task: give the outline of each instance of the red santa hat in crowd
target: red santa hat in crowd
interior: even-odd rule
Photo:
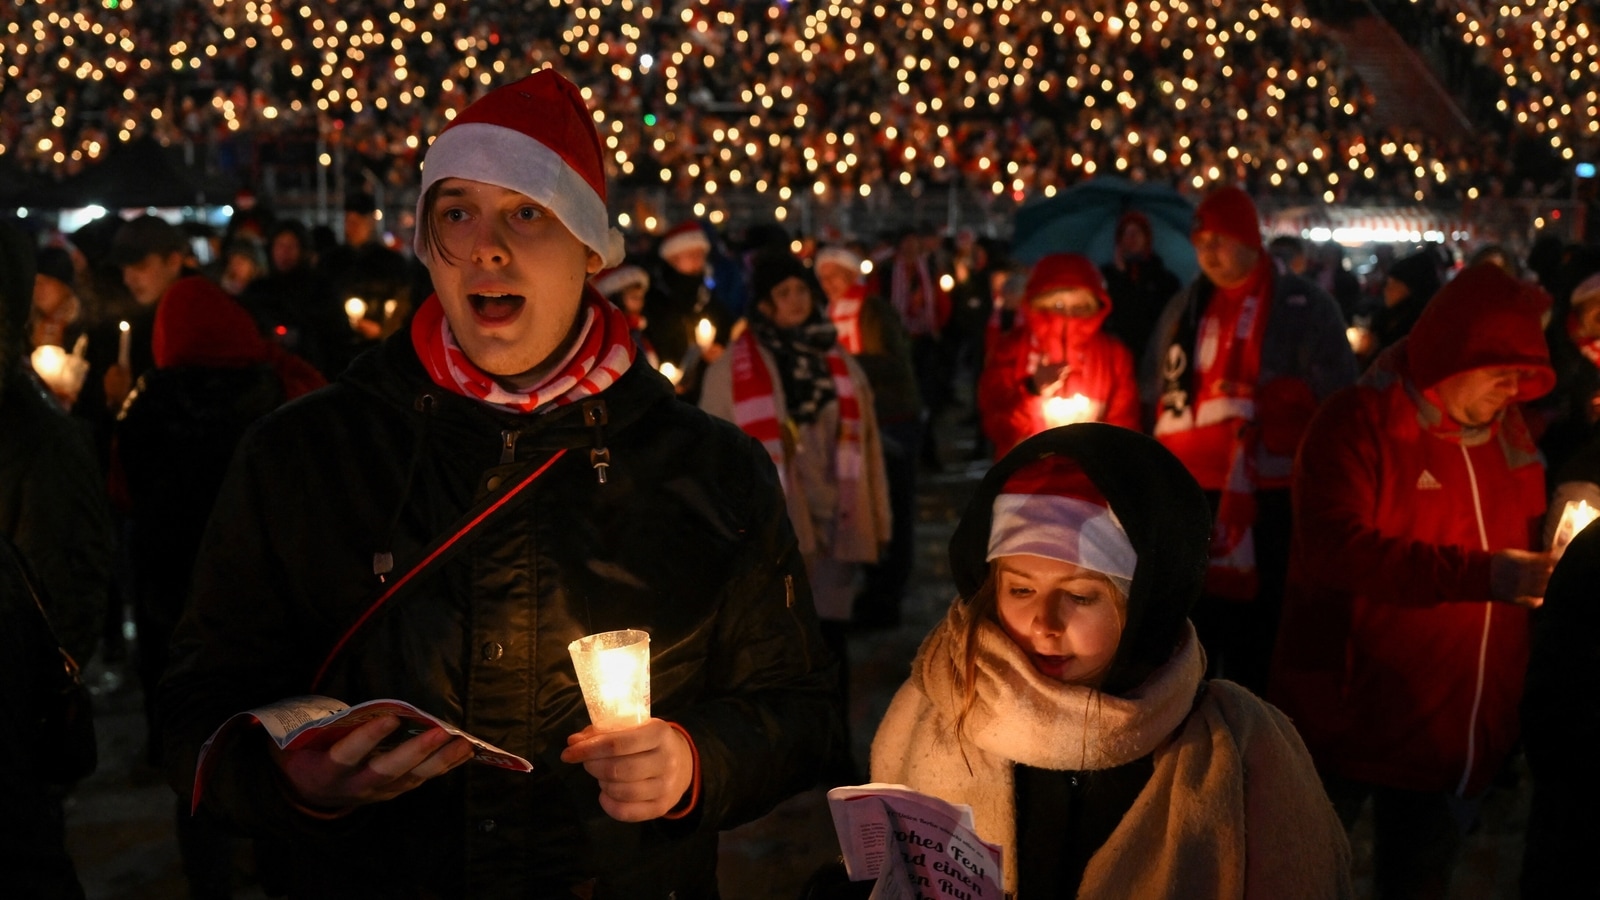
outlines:
[[[820,271],[821,267],[826,264],[838,265],[847,269],[858,279],[862,276],[862,257],[847,247],[839,245],[830,245],[822,248],[815,253],[813,265],[815,270]]]
[[[518,81],[496,89],[464,109],[433,141],[425,157],[416,218],[422,222],[427,191],[445,178],[462,178],[521,192],[553,213],[584,244],[601,256],[607,265],[615,265],[623,259],[624,248],[622,234],[611,227],[606,205],[606,187],[601,145],[591,114],[578,88],[553,69],[546,68]],[[413,247],[420,261],[431,262],[420,228]]]
[[[692,250],[710,250],[710,241],[703,228],[696,221],[686,221],[674,227],[664,235],[658,249],[658,255],[663,259],[669,259],[677,254]]]
[[[1137,553],[1105,497],[1073,459],[1052,454],[1024,466],[1010,476],[995,501],[986,560],[1015,555],[1031,555],[1073,564],[1106,575],[1127,597],[1137,562]]]
[[[1209,192],[1197,207],[1191,234],[1197,235],[1202,232],[1211,231],[1231,237],[1248,247],[1263,249],[1259,214],[1253,201],[1245,191],[1235,186],[1226,185]]]
[[[639,265],[627,264],[603,270],[592,277],[592,284],[599,293],[609,298],[617,295],[631,287],[639,287],[648,290],[650,283],[649,273]]]

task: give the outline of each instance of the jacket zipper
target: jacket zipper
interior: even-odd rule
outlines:
[[[583,402],[581,409],[585,423],[593,428],[593,446],[589,455],[591,466],[595,469],[599,484],[606,484],[610,462],[610,452],[606,446],[605,427],[608,423],[609,419],[606,401],[597,398]]]
[[[502,447],[500,459],[500,465],[507,465],[516,461],[516,444],[521,432],[513,430],[503,430],[502,435]]]
[[[1467,731],[1467,754],[1464,768],[1456,793],[1464,798],[1475,759],[1475,733],[1485,680],[1486,658],[1492,620],[1493,601],[1484,603],[1484,621],[1479,650],[1475,690]],[[1463,444],[1461,449],[1467,470],[1481,546],[1484,552],[1489,552],[1489,545],[1475,473],[1467,447]]]

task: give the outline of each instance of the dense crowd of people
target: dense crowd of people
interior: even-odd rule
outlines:
[[[1443,897],[1487,793],[1515,767],[1523,717],[1536,808],[1527,828],[1526,896],[1558,896],[1586,866],[1595,795],[1587,760],[1563,747],[1600,717],[1569,674],[1594,648],[1542,623],[1581,608],[1600,543],[1574,517],[1600,490],[1600,250],[1548,237],[1525,260],[1504,246],[1385,248],[1363,283],[1332,248],[1264,234],[1258,194],[1324,188],[1368,163],[1385,194],[1478,177],[1472,158],[1437,164],[1417,144],[1366,145],[1359,98],[1308,19],[1267,6],[1054,9],[1011,2],[897,8],[650,6],[648,38],[620,6],[533,5],[516,28],[557,25],[568,61],[523,76],[525,36],[482,9],[446,27],[446,6],[372,5],[392,28],[329,7],[142,5],[117,13],[160,35],[235,32],[174,54],[131,94],[144,127],[247,132],[293,114],[375,136],[389,183],[418,182],[406,247],[390,246],[372,193],[350,190],[338,234],[242,205],[221,235],[199,236],[153,213],[61,234],[31,218],[0,223],[0,573],[6,622],[23,619],[12,597],[37,594],[56,631],[29,630],[30,686],[116,646],[131,607],[147,715],[146,764],[166,770],[191,894],[229,897],[236,835],[253,839],[264,888],[291,896],[715,896],[717,836],[814,785],[890,780],[973,808],[975,830],[1004,853],[997,879],[1017,896],[1351,896],[1350,834],[1370,806],[1378,896]],[[1099,266],[1074,244],[1025,261],[1004,241],[937,229],[810,234],[775,225],[727,230],[712,215],[624,235],[607,184],[640,179],[681,189],[750,178],[831,201],[875,184],[952,175],[999,192],[1049,189],[1065,167],[1132,177],[1170,146],[1199,200],[1185,233],[1199,274],[1175,276],[1138,209],[1106,223],[1114,252]],[[896,624],[915,554],[917,479],[952,462],[940,422],[970,411],[988,469],[949,546],[951,600],[874,735],[866,770],[850,750],[848,630]],[[526,771],[488,765],[466,737],[380,715],[325,742],[281,746],[229,717],[306,693],[412,702],[518,757]],[[628,628],[651,635],[650,707],[624,727],[603,727],[568,650],[582,636]],[[79,897],[57,839],[69,776],[6,785],[44,826],[0,845],[0,863]],[[100,18],[54,11],[4,38],[73,67]],[[51,690],[9,698],[6,750],[52,746]],[[35,88],[62,108],[7,145],[65,142],[93,101],[53,83]],[[352,117],[278,109],[263,85],[284,67]],[[182,105],[192,79],[232,79],[239,101]],[[821,871],[810,898],[867,895]],[[1195,60],[1205,46],[1229,62],[1217,78]],[[1237,111],[1219,122],[1186,115],[1208,104]],[[426,90],[393,93],[402,64]]]
[[[1482,194],[1518,196],[1568,176],[1540,162],[1594,146],[1596,69],[1587,12],[1567,21],[1550,6],[1514,17],[1511,28],[1454,0],[1393,11],[1417,40],[1442,28],[1460,29],[1478,51],[1461,80],[1503,79],[1490,110],[1497,140],[1443,144],[1417,132],[1374,125],[1371,98],[1328,30],[1293,5],[1098,2],[1067,10],[1029,2],[822,4],[686,3],[529,4],[517,9],[375,0],[355,5],[155,2],[64,9],[30,5],[0,36],[12,62],[0,87],[0,156],[48,177],[74,173],[140,136],[205,146],[212,166],[247,183],[310,188],[316,170],[342,160],[350,179],[401,190],[413,188],[421,135],[437,133],[456,109],[509,76],[555,60],[583,87],[606,144],[607,173],[623,192],[665,192],[721,217],[731,196],[755,197],[777,208],[800,196],[884,203],[889,190],[955,186],[974,196],[1043,197],[1098,173],[1170,183],[1197,193],[1216,183],[1243,183],[1262,198],[1340,202],[1391,200],[1452,203]],[[1532,73],[1501,73],[1512,57],[1537,63]]]

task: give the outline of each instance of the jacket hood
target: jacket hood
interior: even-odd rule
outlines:
[[[152,336],[152,351],[157,368],[192,366],[214,368],[237,368],[266,362],[268,355],[267,347],[249,313],[218,286],[203,277],[192,276],[178,280],[168,290],[157,309]]]
[[[1517,400],[1526,401],[1546,394],[1554,387],[1555,378],[1541,324],[1541,316],[1550,306],[1549,296],[1537,286],[1514,278],[1492,263],[1480,263],[1464,270],[1437,293],[1422,312],[1408,338],[1408,374],[1418,389],[1425,390],[1456,374],[1487,367],[1513,366],[1533,371],[1533,377],[1522,379]]]
[[[1120,643],[1101,690],[1118,696],[1134,689],[1169,659],[1182,636],[1189,611],[1202,592],[1208,562],[1212,516],[1202,491],[1180,462],[1156,441],[1134,431],[1100,422],[1049,429],[1019,444],[985,475],[954,533],[950,546],[950,567],[961,599],[969,602],[988,577],[987,553],[995,500],[1010,475],[1029,463],[1057,453],[1074,460],[1104,497],[1122,525],[1138,556],[1128,600],[1127,619]]]

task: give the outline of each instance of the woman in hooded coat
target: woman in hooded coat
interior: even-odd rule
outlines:
[[[1203,681],[1204,655],[1186,615],[1204,585],[1211,517],[1202,492],[1175,457],[1143,434],[1102,424],[1080,424],[1047,431],[1020,444],[987,474],[951,541],[951,568],[960,594],[918,652],[910,678],[895,696],[872,744],[872,777],[971,806],[979,836],[1002,847],[1005,891],[1027,900],[1060,897],[1342,897],[1351,895],[1348,843],[1297,732],[1283,714],[1231,681]]]
[[[1111,311],[1111,300],[1100,272],[1086,256],[1057,252],[1038,261],[1029,277],[1023,299],[1023,312],[1013,330],[1002,335],[987,358],[978,383],[978,403],[985,435],[994,443],[997,460],[1024,439],[1051,427],[1077,422],[1100,421],[1132,429],[1139,429],[1139,403],[1133,356],[1126,346],[1101,328]]]

